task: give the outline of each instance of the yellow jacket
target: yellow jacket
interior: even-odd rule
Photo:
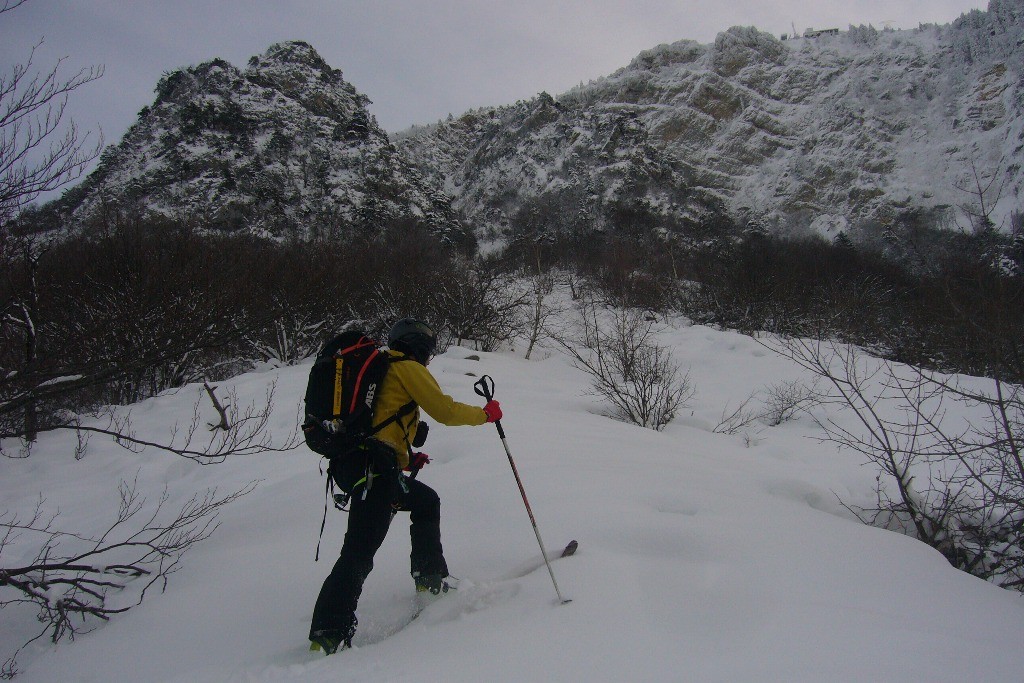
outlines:
[[[440,423],[451,426],[484,424],[488,417],[481,407],[458,402],[443,392],[435,379],[425,366],[410,358],[398,361],[407,357],[399,352],[391,350],[387,351],[393,360],[380,388],[372,422],[376,425],[394,414],[411,400],[418,405],[413,412],[382,429],[374,438],[386,444],[396,452],[399,466],[403,468],[408,464],[409,450],[419,422],[421,408],[432,418]]]

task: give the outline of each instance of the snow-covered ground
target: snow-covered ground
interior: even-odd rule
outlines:
[[[692,405],[661,433],[605,418],[596,399],[586,395],[588,378],[557,353],[527,361],[518,353],[483,353],[454,347],[430,365],[443,387],[461,401],[480,402],[471,385],[482,373],[494,377],[510,446],[549,551],[579,539],[578,554],[552,563],[560,588],[571,604],[558,605],[507,459],[493,427],[434,427],[425,449],[435,459],[420,476],[441,494],[446,556],[461,588],[395,633],[412,612],[415,596],[408,570],[407,517],[397,518],[364,589],[355,649],[328,658],[308,652],[306,638],[313,602],[343,537],[346,515],[330,511],[319,564],[312,561],[324,503],[316,456],[305,450],[245,457],[206,467],[157,451],[134,455],[94,438],[85,459],[75,460],[69,435],[44,435],[30,459],[0,459],[0,509],[30,514],[41,493],[67,530],[96,531],[116,513],[118,480],[135,478],[155,498],[167,483],[173,503],[213,485],[226,493],[259,478],[259,488],[224,510],[216,535],[187,554],[164,593],[151,593],[140,606],[72,642],[37,642],[20,655],[21,681],[617,681],[1012,681],[1024,672],[1024,598],[951,568],[938,553],[907,537],[861,525],[839,503],[867,504],[873,501],[874,473],[854,455],[815,440],[816,428],[807,415],[773,428],[764,425],[733,436],[711,432],[723,413],[768,384],[800,378],[798,369],[746,336],[683,324],[666,336],[697,389]],[[269,381],[278,380],[274,431],[284,437],[293,424],[309,368],[302,366],[249,374],[235,380],[241,396],[260,400]],[[133,418],[138,434],[159,438],[174,421],[187,421],[202,387],[189,387],[134,407]],[[10,609],[0,623],[4,659],[37,627],[30,613]]]

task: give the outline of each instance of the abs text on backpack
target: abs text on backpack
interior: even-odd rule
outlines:
[[[397,413],[374,425],[372,421],[378,390],[391,362],[388,354],[383,351],[375,340],[358,331],[349,331],[334,337],[319,352],[310,373],[305,398],[305,420],[302,427],[308,447],[316,453],[331,458],[343,455],[355,449],[371,436],[414,409],[415,403],[406,404]]]

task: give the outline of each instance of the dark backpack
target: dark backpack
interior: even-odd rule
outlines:
[[[395,414],[374,425],[372,421],[378,391],[390,365],[391,359],[375,340],[358,331],[349,331],[334,337],[320,350],[311,369],[305,395],[305,420],[302,427],[307,445],[314,452],[332,459],[355,450],[369,438],[415,408],[415,402],[407,403]]]

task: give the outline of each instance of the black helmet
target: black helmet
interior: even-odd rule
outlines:
[[[436,349],[436,334],[425,322],[412,318],[405,318],[395,323],[388,336],[388,344],[391,349],[411,355],[425,365]]]

